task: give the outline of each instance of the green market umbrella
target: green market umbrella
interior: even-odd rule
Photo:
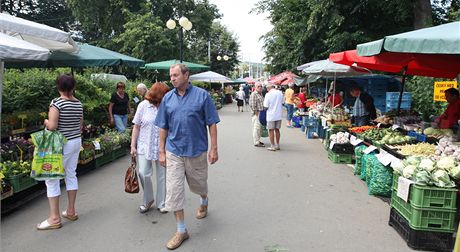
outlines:
[[[429,54],[449,54],[460,55],[460,21],[412,31],[394,35],[388,36],[382,39],[358,45],[357,48],[357,52],[358,56],[371,56],[386,52],[412,53]]]
[[[10,62],[6,64],[7,68],[19,68],[42,67],[94,67],[117,66],[122,65],[135,68],[143,66],[146,63],[142,60],[103,48],[86,44],[78,44],[80,49],[77,53],[69,53],[57,51],[53,52],[49,57],[47,61]]]
[[[156,62],[145,64],[144,69],[149,70],[169,70],[171,66],[182,62],[178,61],[180,60],[167,60],[169,61],[164,61]],[[190,70],[199,70],[208,69],[211,67],[204,65],[184,61],[181,63],[185,64]]]

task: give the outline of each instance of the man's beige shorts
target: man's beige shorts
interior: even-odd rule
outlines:
[[[190,189],[194,193],[200,195],[207,195],[208,191],[207,181],[208,175],[208,168],[207,153],[205,152],[197,157],[179,157],[170,152],[166,152],[166,198],[165,207],[167,211],[178,211],[184,209],[185,195],[185,179],[186,179]]]

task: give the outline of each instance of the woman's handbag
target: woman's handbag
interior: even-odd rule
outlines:
[[[132,161],[130,166],[126,172],[125,177],[124,183],[125,185],[125,192],[130,193],[138,193],[140,189],[139,187],[138,174],[137,176],[136,165],[136,159],[133,155],[132,157]]]

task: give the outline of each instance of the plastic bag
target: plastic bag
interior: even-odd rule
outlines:
[[[393,177],[392,169],[383,165],[376,159],[372,161],[373,166],[370,178],[368,182],[368,191],[369,195],[375,195],[389,197],[391,196]]]
[[[65,177],[65,172],[63,164],[63,147],[67,140],[59,131],[53,131],[44,130],[31,134],[32,140],[35,146],[33,158],[32,163],[32,170],[30,176],[36,180],[56,179],[60,179]]]
[[[267,137],[269,136],[268,132],[268,128],[267,130],[266,126],[262,125],[261,130],[261,137]]]
[[[362,158],[364,149],[366,149],[366,146],[362,145],[361,145],[355,148],[355,159],[356,161],[354,167],[354,175],[360,175],[361,173]]]

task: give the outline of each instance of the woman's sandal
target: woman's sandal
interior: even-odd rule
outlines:
[[[47,219],[37,225],[37,230],[47,230],[58,229],[62,227],[62,224],[60,223],[50,224]]]
[[[145,213],[149,211],[154,202],[153,200],[146,205],[140,205],[139,208],[139,212],[141,213]]]
[[[76,214],[72,215],[68,215],[66,210],[64,211],[62,211],[61,216],[65,218],[72,221],[76,221],[78,219],[78,215]]]

